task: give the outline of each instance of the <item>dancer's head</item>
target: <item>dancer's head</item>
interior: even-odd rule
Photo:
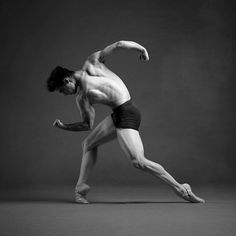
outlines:
[[[76,84],[76,80],[73,77],[73,76],[75,72],[67,69],[60,66],[57,66],[51,73],[48,79],[47,80],[47,88],[49,92],[57,91],[66,95],[71,95],[76,93],[77,88]]]

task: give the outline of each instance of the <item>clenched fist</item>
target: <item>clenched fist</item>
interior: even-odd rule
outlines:
[[[140,56],[139,55],[140,60],[145,61],[149,61],[149,56],[147,50],[144,48]]]
[[[64,128],[64,124],[58,119],[56,119],[53,124],[53,126],[57,127],[58,128]]]

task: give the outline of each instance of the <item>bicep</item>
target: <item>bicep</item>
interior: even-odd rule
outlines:
[[[106,47],[102,50],[100,52],[100,58],[104,58],[103,59],[108,56],[112,53],[119,48],[119,43],[121,42],[117,42],[115,43],[114,43]]]
[[[88,124],[91,129],[92,127],[94,122],[95,116],[95,110],[93,106],[91,105],[87,99],[79,99],[81,100],[76,100],[79,111],[83,121],[84,122]]]
[[[89,56],[89,60],[91,63],[95,63],[97,61],[104,63],[107,56],[108,56],[112,53],[119,48],[119,43],[121,42],[117,42],[115,43],[114,43],[106,47],[102,50],[96,52]]]

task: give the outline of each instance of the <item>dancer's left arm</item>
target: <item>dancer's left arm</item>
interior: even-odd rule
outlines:
[[[120,49],[134,50],[140,53],[139,57],[141,61],[142,60],[147,61],[149,60],[149,56],[147,51],[146,48],[139,44],[133,41],[130,41],[120,40],[106,47],[102,50],[94,53],[89,57],[89,59],[91,62],[95,62],[97,60],[103,63],[105,62],[106,58],[114,52]]]

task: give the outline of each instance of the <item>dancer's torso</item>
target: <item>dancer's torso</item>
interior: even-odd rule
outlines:
[[[90,61],[86,61],[82,69],[82,73],[80,73],[81,89],[78,95],[80,97],[86,97],[91,104],[102,104],[110,106],[112,109],[127,101],[131,99],[129,92],[127,88],[121,79],[114,73],[110,70],[102,63],[97,61],[96,63],[90,63]]]

